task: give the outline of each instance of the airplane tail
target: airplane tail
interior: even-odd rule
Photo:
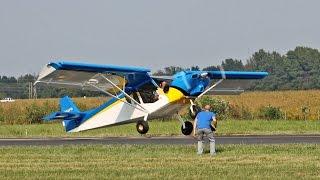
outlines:
[[[62,98],[61,97],[60,104],[60,110],[61,112],[65,112],[80,113],[80,111],[70,97],[66,96]]]
[[[82,120],[85,114],[81,112],[71,99],[67,96],[66,96],[60,99],[60,110],[59,112],[55,112],[43,118],[46,121],[53,121],[59,119],[63,119],[62,123],[65,128],[66,131],[68,132],[77,127],[81,124],[81,120]]]

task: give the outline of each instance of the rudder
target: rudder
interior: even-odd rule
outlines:
[[[61,97],[60,104],[60,111],[63,112],[67,112],[80,113],[80,111],[76,105],[75,104],[70,97],[66,96],[62,98]]]

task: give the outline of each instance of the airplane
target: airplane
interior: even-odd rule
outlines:
[[[262,79],[268,76],[268,72],[224,71],[221,67],[220,71],[181,71],[172,76],[152,76],[149,69],[138,67],[93,64],[69,61],[58,61],[47,64],[40,73],[35,85],[41,84],[69,88],[102,92],[111,98],[101,105],[99,107],[85,111],[80,111],[70,97],[66,96],[60,99],[60,111],[51,114],[43,118],[46,121],[61,120],[66,132],[76,132],[105,127],[131,123],[136,123],[136,128],[139,134],[146,134],[149,129],[148,121],[175,115],[181,123],[181,132],[185,135],[190,135],[193,130],[193,124],[189,121],[181,118],[179,111],[185,107],[189,107],[191,117],[194,118],[201,109],[197,106],[195,101],[204,95],[213,94],[240,94],[245,90],[240,86],[245,81]],[[225,81],[230,81],[228,86],[222,86]],[[238,84],[233,80],[240,81]]]

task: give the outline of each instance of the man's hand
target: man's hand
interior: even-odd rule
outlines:
[[[214,118],[212,122],[212,125],[216,130],[217,126],[217,119]]]

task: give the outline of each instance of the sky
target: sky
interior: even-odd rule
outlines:
[[[305,46],[320,49],[320,0],[314,0],[160,0],[38,0],[0,0],[0,75],[16,76],[28,73],[38,73],[45,64],[52,61],[64,60],[103,64],[139,66],[150,68],[153,72],[167,66],[176,66],[189,67],[195,65],[202,67],[220,64],[225,58],[232,58],[246,60],[255,52],[260,49],[283,53],[298,46]]]

